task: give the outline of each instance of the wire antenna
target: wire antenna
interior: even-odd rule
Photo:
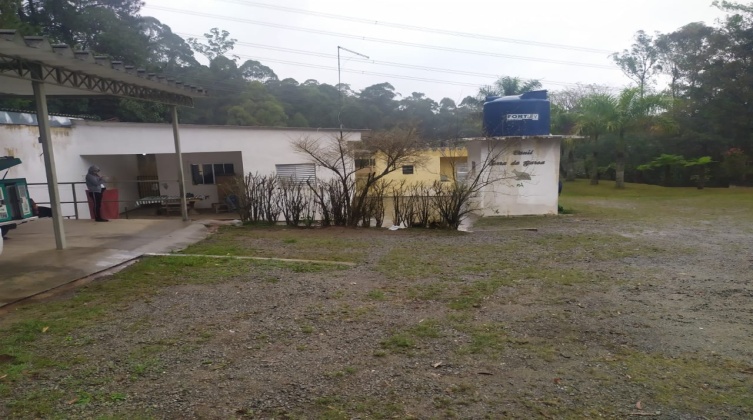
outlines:
[[[352,50],[337,45],[338,72],[338,90],[339,94],[340,104],[338,115],[338,121],[340,130],[342,135],[343,124],[342,123],[341,117],[343,106],[343,98],[341,78],[340,50],[343,50],[358,56],[370,59],[370,57]]]

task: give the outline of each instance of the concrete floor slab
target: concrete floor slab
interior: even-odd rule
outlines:
[[[121,219],[99,224],[90,220],[64,220],[64,226],[69,247],[64,250],[56,250],[51,218],[40,220],[20,225],[17,229],[10,232],[0,259],[0,307],[102,271],[140,256],[146,253],[159,253],[176,251],[202,239],[207,235],[207,228],[201,224],[171,219],[151,220],[137,219],[125,220]]]

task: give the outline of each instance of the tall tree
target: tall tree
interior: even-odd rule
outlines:
[[[100,54],[105,54],[117,59],[141,66],[147,62],[148,56],[147,39],[139,30],[139,11],[143,4],[142,0],[84,0],[70,1],[48,0],[26,0],[18,11],[21,22],[38,29],[41,35],[47,36],[54,42],[61,42],[83,50],[93,50]]]
[[[697,70],[703,67],[709,56],[710,38],[715,30],[699,21],[684,26],[671,34],[660,34],[656,37],[655,44],[658,55],[659,63],[662,72],[670,78],[669,88],[673,98],[678,99],[691,88],[697,88],[700,80]]]
[[[204,34],[204,40],[200,40],[192,37],[188,38],[187,42],[193,49],[206,57],[210,62],[221,56],[225,56],[228,52],[233,50],[237,39],[231,38],[229,32],[225,30],[220,30],[216,27],[210,29],[210,32]]]
[[[267,92],[263,84],[257,81],[249,83],[241,97],[241,103],[228,108],[226,124],[233,125],[264,126],[283,126],[287,125],[288,119],[283,106],[279,101]]]
[[[551,103],[551,133],[560,135],[573,134],[578,130],[579,116],[584,99],[592,95],[600,94],[603,95],[608,95],[609,91],[608,87],[593,84],[589,85],[578,85],[559,91],[552,92],[549,96]],[[575,181],[575,161],[576,139],[570,137],[563,140],[563,152],[565,157],[564,161],[566,181]]]
[[[7,28],[20,29],[21,23],[19,16],[22,9],[22,0],[0,0],[0,28]],[[23,33],[27,31],[22,31]]]
[[[195,67],[199,65],[190,46],[184,39],[172,32],[171,28],[152,17],[142,17],[140,21],[140,27],[147,40],[150,67],[156,67],[160,72],[173,73],[184,67]]]
[[[278,77],[272,69],[255,60],[246,60],[240,67],[241,73],[246,80],[253,81],[259,81],[263,83],[274,81],[278,81]]]
[[[367,118],[365,128],[376,129],[380,129],[388,126],[392,123],[397,107],[397,103],[394,99],[398,96],[393,86],[389,83],[381,83],[364,88],[358,95],[360,101],[366,112]]]
[[[399,103],[398,107],[402,119],[412,126],[416,126],[423,137],[427,139],[431,139],[436,138],[436,116],[439,106],[435,101],[425,96],[425,94],[418,92],[414,92],[409,96],[404,97]]]
[[[638,85],[639,91],[639,95],[643,96],[652,83],[652,77],[662,69],[658,66],[659,58],[659,53],[653,41],[653,37],[640,30],[635,35],[633,44],[629,50],[624,50],[620,53],[613,53],[612,57],[615,63],[620,67],[624,74]]]

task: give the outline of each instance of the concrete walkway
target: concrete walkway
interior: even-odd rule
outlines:
[[[51,219],[41,219],[36,221],[20,225],[9,233],[0,260],[0,307],[102,271],[147,253],[164,253],[181,249],[206,237],[208,231],[203,225],[179,220],[113,220],[107,223],[99,223],[89,220],[65,220],[64,224],[69,248],[61,251],[56,250]]]

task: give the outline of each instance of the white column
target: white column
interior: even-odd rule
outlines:
[[[181,148],[178,125],[178,120],[177,107],[174,105],[171,106],[172,124],[174,139],[177,163],[178,165],[178,178],[179,192],[181,199],[181,213],[184,221],[188,221],[187,203],[184,180],[184,168],[182,159]]]
[[[49,126],[48,113],[44,83],[40,81],[32,81],[33,88],[36,105],[40,140],[42,147],[51,208],[56,245],[57,250],[61,250],[67,247],[63,223],[56,171],[53,147],[51,140],[51,135]],[[41,73],[41,69],[37,68],[37,74]]]

